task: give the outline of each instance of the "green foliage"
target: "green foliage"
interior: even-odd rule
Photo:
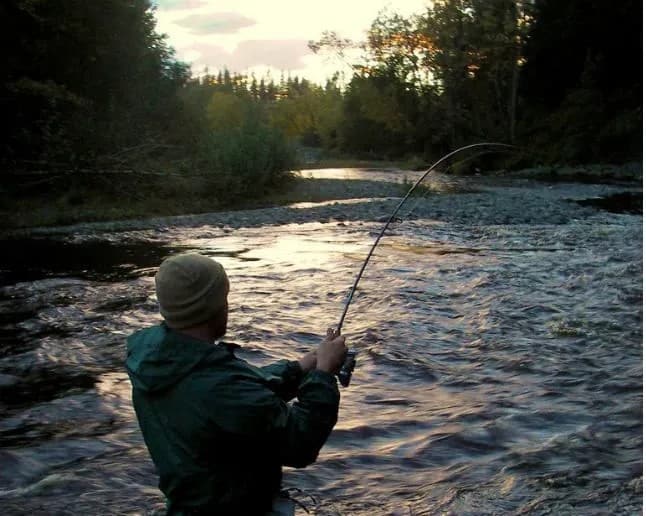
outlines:
[[[246,117],[248,116],[249,102],[243,97],[230,93],[215,91],[206,107],[207,118],[209,127],[214,131],[240,130],[245,122]]]
[[[407,17],[383,11],[373,23],[363,46],[365,50],[363,59],[354,65],[355,73],[344,95],[340,147],[347,152],[356,152],[362,155],[389,157],[411,153],[430,157],[478,140],[514,140],[516,133],[519,70],[522,62],[522,45],[528,29],[528,6],[522,1],[445,0],[432,3],[423,14]],[[350,48],[360,46],[326,33],[320,41],[310,45],[316,51],[329,47],[342,56]]]
[[[208,177],[208,189],[216,196],[226,202],[243,197],[257,197],[280,185],[294,166],[296,153],[289,139],[290,134],[281,127],[273,122],[276,107],[281,101],[278,87],[270,80],[265,84],[264,79],[259,82],[239,74],[231,74],[226,70],[216,76],[207,75],[191,81],[180,94],[192,128],[191,145],[193,149],[190,168]],[[296,87],[290,79],[290,87]],[[280,89],[288,87],[286,82]]]
[[[591,163],[599,160],[599,129],[603,121],[603,115],[600,96],[595,90],[585,89],[579,89],[571,92],[563,103],[561,109],[550,113],[546,116],[536,118],[534,122],[528,122],[528,134],[535,134],[536,138],[533,142],[534,146],[543,151],[543,161],[554,163],[586,162]],[[558,145],[553,145],[552,140],[555,134],[560,135]]]
[[[578,163],[595,161],[624,162],[642,158],[642,63],[641,18],[635,14],[641,12],[641,2],[626,0],[611,3],[598,0],[573,0],[566,2],[555,0],[541,0],[536,2],[536,16],[525,51],[528,60],[521,77],[521,92],[526,106],[524,116],[524,139],[544,153],[547,161],[559,163]]]
[[[0,12],[6,23],[5,35],[11,42],[12,51],[5,69],[5,78],[0,84],[0,100],[5,116],[0,124],[5,142],[0,159],[13,161],[54,159],[71,163],[87,162],[124,146],[136,145],[144,139],[163,138],[172,125],[177,110],[176,91],[188,78],[188,67],[174,60],[172,51],[155,31],[154,10],[147,0],[125,2],[118,0],[83,1],[7,0]]]
[[[281,131],[267,123],[263,107],[257,102],[248,97],[241,97],[234,94],[215,91],[208,105],[208,119],[209,127],[204,133],[198,145],[192,167],[206,174],[213,180],[209,187],[215,195],[228,201],[242,197],[253,197],[261,195],[280,185],[294,165],[295,159],[295,152]]]
[[[410,138],[417,114],[414,99],[414,93],[407,91],[405,85],[387,76],[374,75],[369,77],[354,76],[345,94],[343,106],[343,121],[340,131],[340,142],[342,150],[349,152],[358,152],[362,157],[373,158],[384,158],[400,156],[411,147]]]
[[[475,141],[501,141],[530,146],[540,152],[532,159],[571,162],[601,160],[623,161],[641,158],[641,44],[640,5],[634,0],[615,2],[576,0],[565,2],[558,0],[440,0],[431,2],[424,13],[407,17],[383,11],[374,21],[364,43],[355,43],[328,32],[309,46],[316,51],[330,50],[345,59],[352,49],[364,48],[364,56],[353,64],[354,74],[344,94],[339,130],[339,149],[363,157],[391,157],[414,154],[428,159]]]

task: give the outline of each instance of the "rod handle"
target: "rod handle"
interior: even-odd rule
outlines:
[[[343,365],[337,374],[340,384],[344,387],[349,386],[351,379],[356,363],[356,356],[357,352],[353,349],[348,349],[346,353],[345,359]]]

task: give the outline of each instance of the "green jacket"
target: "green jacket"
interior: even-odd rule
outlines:
[[[259,369],[234,356],[234,345],[212,344],[181,335],[162,324],[137,332],[128,338],[126,364],[133,388],[133,403],[144,439],[160,477],[159,487],[166,496],[169,515],[192,514],[243,515],[262,514],[271,508],[272,499],[280,488],[283,466],[304,467],[314,462],[337,420],[339,394],[335,377],[317,369],[304,375],[298,362],[282,361]],[[296,396],[298,400],[292,404],[286,403]]]

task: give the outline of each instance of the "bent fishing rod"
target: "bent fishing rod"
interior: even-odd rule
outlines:
[[[376,238],[363,263],[347,297],[341,317],[337,326],[336,333],[340,334],[346,316],[350,305],[358,285],[369,262],[376,248],[387,229],[401,208],[411,195],[416,189],[436,167],[455,155],[463,151],[475,148],[488,147],[494,147],[499,149],[508,148],[518,148],[514,145],[495,142],[482,142],[468,145],[459,148],[445,155],[430,166],[418,179],[412,186],[400,201],[395,209],[387,220]],[[356,357],[357,353],[356,349],[350,348],[347,351],[344,363],[338,374],[340,384],[345,388],[349,385],[354,368],[356,364]]]

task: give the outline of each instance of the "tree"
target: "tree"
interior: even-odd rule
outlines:
[[[600,1],[571,0],[567,2],[552,0],[537,0],[536,5],[536,20],[530,32],[526,49],[527,63],[521,75],[521,94],[526,104],[524,124],[525,138],[539,145],[546,154],[546,159],[556,161],[576,161],[641,159],[642,151],[641,133],[642,121],[642,31],[640,14],[642,7],[641,2],[627,0],[611,3]]]
[[[522,48],[526,35],[529,19],[525,2],[506,0],[438,0],[430,5],[424,13],[407,17],[383,10],[372,24],[365,43],[360,45],[340,38],[336,33],[326,32],[318,42],[311,42],[309,47],[316,51],[326,48],[343,57],[349,49],[364,48],[363,59],[353,64],[354,75],[346,95],[355,95],[351,87],[362,89],[367,99],[363,108],[356,108],[362,102],[358,99],[346,103],[346,115],[353,119],[352,126],[361,125],[358,118],[378,123],[381,128],[380,147],[386,144],[381,136],[388,134],[389,152],[430,152],[434,148],[453,148],[478,139],[515,140],[516,132],[519,70],[522,64]],[[347,131],[345,145],[352,140],[353,131]]]
[[[1,103],[6,116],[1,124],[5,143],[2,153],[2,159],[47,158],[68,161],[85,160],[114,151],[117,147],[132,145],[146,138],[165,134],[173,125],[170,121],[179,105],[176,92],[189,77],[188,67],[176,61],[173,52],[155,31],[154,9],[148,0],[102,0],[95,2],[82,1],[8,0],[2,6],[3,33],[10,42],[11,51],[0,88]]]

